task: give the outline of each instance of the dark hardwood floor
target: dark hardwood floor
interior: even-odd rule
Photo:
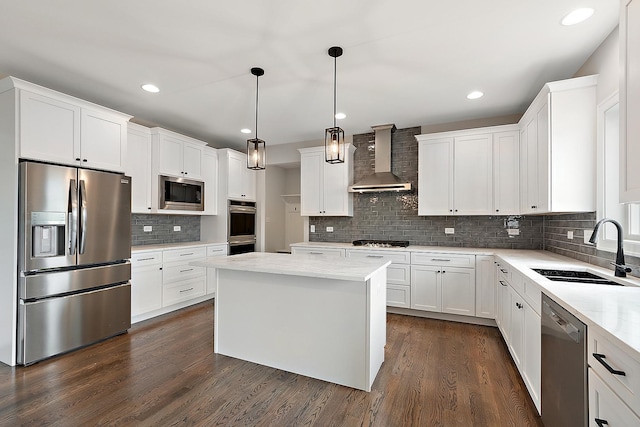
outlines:
[[[206,302],[187,309],[134,325],[128,333],[95,345],[27,367],[10,367],[0,364],[0,426],[34,425],[83,426],[104,425],[295,426],[543,426],[538,416],[497,329],[493,328],[389,314],[385,360],[370,393],[356,390],[219,355],[213,354],[213,303]]]

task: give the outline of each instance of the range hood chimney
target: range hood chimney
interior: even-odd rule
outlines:
[[[349,187],[349,192],[356,192],[360,193],[371,192],[402,191],[407,191],[411,190],[411,183],[406,182],[392,173],[391,172],[391,137],[392,133],[396,128],[394,124],[386,124],[388,125],[371,126],[375,133],[375,173],[364,178],[355,184]]]

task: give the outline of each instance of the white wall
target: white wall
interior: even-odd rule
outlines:
[[[593,53],[576,73],[573,77],[579,77],[588,75],[599,74],[597,89],[597,102],[598,104],[607,98],[612,94],[619,90],[620,76],[619,30],[617,26],[597,49]]]

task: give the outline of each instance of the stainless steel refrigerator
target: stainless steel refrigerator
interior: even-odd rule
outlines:
[[[131,200],[130,178],[121,174],[23,161],[20,165],[19,202],[18,281],[18,363],[27,365],[54,355],[66,352],[124,332],[130,328],[131,292],[130,286]]]

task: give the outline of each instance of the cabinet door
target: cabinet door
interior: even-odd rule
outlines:
[[[77,165],[76,158],[80,157],[79,149],[80,143],[80,107],[46,97],[21,90],[19,115],[20,127],[20,157],[66,164]]]
[[[202,176],[202,163],[203,149],[202,147],[185,143],[183,149],[183,173],[186,178],[196,179],[200,179]]]
[[[312,216],[322,214],[322,201],[324,197],[322,190],[322,186],[323,160],[322,153],[303,153],[301,157],[301,216]]]
[[[533,117],[526,125],[526,138],[522,141],[524,157],[526,164],[526,176],[525,180],[526,188],[526,202],[524,206],[523,213],[528,213],[535,212],[538,206],[538,164],[537,135],[538,127],[536,117]]]
[[[441,276],[441,268],[433,266],[411,266],[411,308],[421,310],[440,312],[442,311]]]
[[[492,134],[483,134],[470,136],[456,137],[454,141],[454,153],[453,206],[455,215],[489,215],[493,213],[493,163]]]
[[[476,299],[475,316],[492,319],[495,319],[496,295],[495,265],[493,256],[479,255],[476,258]]]
[[[160,266],[153,266],[142,268],[132,269],[131,274],[131,315],[136,316],[151,311],[162,308],[162,270]]]
[[[494,209],[495,213],[502,215],[515,215],[519,214],[520,210],[519,164],[520,160],[519,151],[519,133],[515,131],[513,132],[501,132],[493,135],[493,155],[494,161],[493,165]]]
[[[245,166],[244,170],[243,185],[243,190],[244,198],[251,201],[255,201],[256,197],[257,177],[260,172],[248,169]]]
[[[621,5],[620,28],[619,32],[622,62],[621,67],[620,108],[620,202],[640,202],[640,169],[637,162],[640,157],[640,100],[638,96],[640,89],[640,0],[622,0]]]
[[[524,302],[516,292],[509,286],[510,315],[509,330],[509,340],[508,344],[515,362],[520,371],[522,366],[523,344],[524,307]]]
[[[550,127],[549,103],[547,99],[537,112],[537,129],[536,133],[537,139],[536,147],[537,153],[537,201],[535,211],[539,213],[551,211],[550,200]]]
[[[453,212],[452,202],[453,158],[453,138],[445,138],[445,139],[419,143],[418,166],[418,215],[451,215]]]
[[[529,389],[532,398],[539,412],[540,412],[541,367],[541,317],[534,311],[532,307],[525,303],[523,308],[519,311],[523,311],[523,351],[522,355],[523,361],[522,374],[523,378]]]
[[[507,345],[509,345],[511,338],[511,333],[510,329],[511,321],[511,307],[510,286],[503,280],[499,280],[497,290],[499,303],[500,323],[499,323],[502,334]]]
[[[179,140],[166,135],[160,135],[159,142],[159,162],[158,169],[160,174],[179,176],[179,177],[183,175],[183,165],[184,143]]]
[[[205,189],[204,200],[204,210],[203,215],[218,215],[218,156],[216,150],[212,148],[205,148],[203,153],[202,162],[202,178],[204,182]]]
[[[127,149],[128,160],[127,161],[126,174],[130,176],[132,180],[131,187],[131,209],[132,213],[151,213],[151,134],[135,130],[129,130],[128,134]]]
[[[441,305],[443,313],[447,313],[471,316],[475,316],[475,269],[467,268],[442,267],[440,272],[442,304]]]
[[[589,399],[589,406],[588,410],[589,416],[589,426],[594,427],[603,425],[608,427],[625,426],[636,426],[640,425],[640,419],[606,384],[590,367],[588,373]],[[596,423],[596,419],[601,420],[606,422]]]
[[[234,199],[246,199],[246,183],[245,185],[247,171],[246,162],[246,158],[238,153],[228,152],[228,171],[229,175],[227,180],[228,184],[228,197]]]
[[[348,197],[349,199],[348,184],[348,168],[350,164],[347,160],[346,162],[333,164],[322,162],[324,170],[322,176],[323,188],[322,192],[323,196],[323,214],[329,216],[344,216],[349,214]]]
[[[81,117],[81,137],[80,156],[83,166],[104,170],[120,172],[124,172],[126,160],[127,140],[127,121],[108,113],[83,109]]]

